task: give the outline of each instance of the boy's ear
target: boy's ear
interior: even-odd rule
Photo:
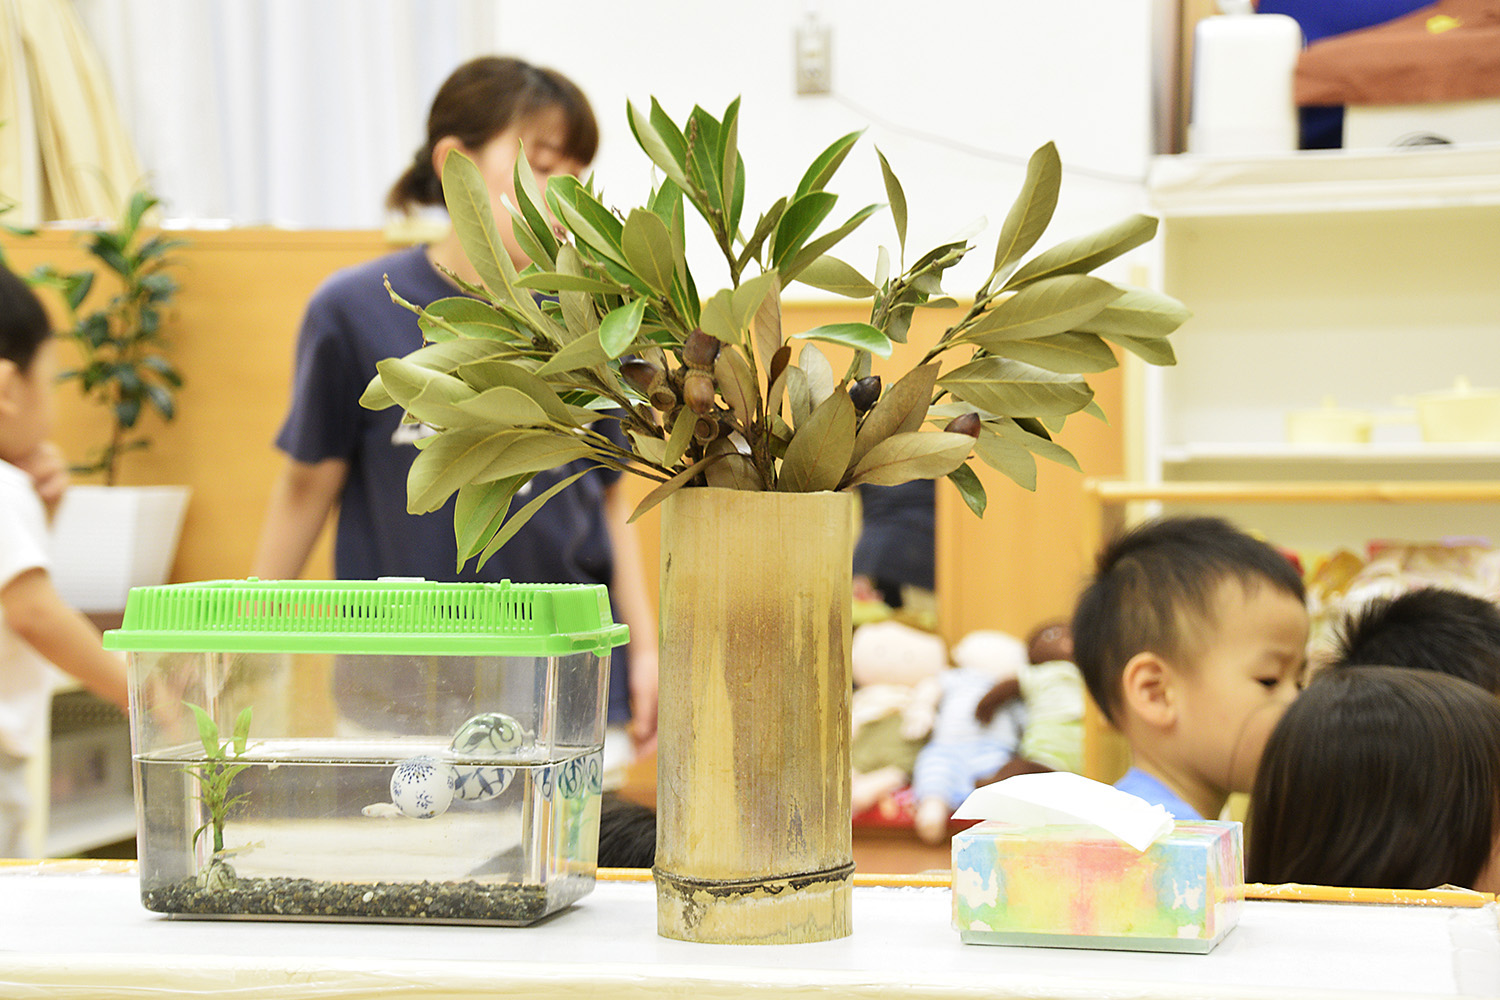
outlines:
[[[1129,714],[1154,729],[1168,729],[1176,722],[1176,702],[1173,683],[1174,674],[1169,664],[1154,652],[1141,652],[1132,657],[1127,663],[1122,673],[1122,700]]]
[[[25,375],[15,361],[8,359],[0,359],[0,415],[11,416],[17,413],[24,404],[20,392]]]

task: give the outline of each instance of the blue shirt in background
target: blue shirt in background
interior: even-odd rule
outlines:
[[[1200,820],[1204,818],[1167,786],[1157,778],[1137,768],[1132,768],[1113,786],[1117,789],[1136,796],[1153,805],[1162,805],[1175,820]]]

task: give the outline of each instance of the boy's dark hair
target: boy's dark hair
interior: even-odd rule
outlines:
[[[603,867],[650,868],[654,866],[657,821],[655,811],[645,806],[619,797],[612,793],[605,793],[601,800],[597,865]]]
[[[1450,589],[1432,587],[1412,591],[1395,597],[1377,598],[1347,616],[1337,630],[1333,666],[1388,665],[1426,669],[1457,676],[1500,696],[1500,607],[1483,598]]]
[[[1305,601],[1303,582],[1289,559],[1271,546],[1239,530],[1223,519],[1208,517],[1171,517],[1143,523],[1118,538],[1098,556],[1096,574],[1079,598],[1072,623],[1074,658],[1093,698],[1109,720],[1118,724],[1123,669],[1132,657],[1145,650],[1178,661],[1191,642],[1189,625],[1211,623],[1218,584],[1234,578],[1249,590],[1264,583]]]
[[[23,371],[29,368],[39,348],[51,335],[50,323],[41,303],[27,284],[4,265],[0,263],[0,358],[12,361]]]
[[[1424,889],[1448,883],[1470,887],[1491,857],[1500,806],[1500,700],[1476,685],[1439,672],[1401,667],[1359,666],[1321,672],[1286,710],[1266,745],[1251,798],[1246,879],[1257,882]]]

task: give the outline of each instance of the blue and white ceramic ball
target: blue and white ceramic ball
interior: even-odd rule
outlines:
[[[433,756],[416,756],[401,762],[393,772],[390,782],[391,800],[404,816],[421,819],[429,819],[442,814],[449,808],[455,795],[456,775],[452,766]]]
[[[492,766],[459,766],[453,768],[456,777],[454,794],[460,799],[467,801],[482,801],[495,798],[505,791],[514,777],[515,769],[510,767]]]
[[[493,757],[504,756],[521,748],[528,742],[525,731],[518,721],[504,713],[492,712],[474,716],[465,722],[456,733],[450,745],[451,749],[460,754]]]

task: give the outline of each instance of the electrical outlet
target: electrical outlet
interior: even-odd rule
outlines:
[[[798,95],[828,94],[831,89],[831,30],[828,26],[815,21],[810,21],[796,28],[794,46],[795,88]]]

